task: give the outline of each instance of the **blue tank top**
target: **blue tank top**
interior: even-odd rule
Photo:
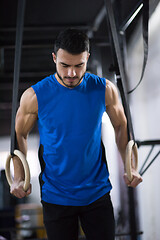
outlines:
[[[43,201],[54,204],[76,206],[82,206],[90,204],[111,190],[111,185],[109,179],[109,175],[106,163],[102,159],[101,136],[101,128],[102,116],[105,110],[105,92],[106,80],[95,75],[87,73],[84,76],[83,80],[79,85],[72,89],[63,86],[56,80],[55,75],[52,75],[32,86],[36,94],[38,103],[38,126],[40,137],[40,145],[42,146],[43,150],[41,158],[41,165],[42,171],[40,175],[41,185],[41,196]]]

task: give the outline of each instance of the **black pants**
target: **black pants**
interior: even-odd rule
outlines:
[[[93,203],[87,206],[64,206],[52,204],[47,203],[42,201],[43,207],[44,221],[45,227],[47,232],[48,240],[78,240],[78,219],[80,219],[81,225],[87,239],[88,240],[114,240],[115,232],[115,225],[114,218],[113,209],[109,193],[108,193]]]

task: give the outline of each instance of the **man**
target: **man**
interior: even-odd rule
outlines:
[[[83,32],[73,29],[68,29],[60,33],[55,43],[55,47],[53,55],[53,60],[56,65],[56,73],[44,79],[25,91],[22,96],[16,118],[16,132],[19,149],[26,155],[27,151],[27,138],[28,134],[37,120],[39,129],[40,139],[40,144],[39,157],[42,171],[40,175],[41,194],[44,216],[44,221],[49,240],[75,240],[78,236],[78,219],[80,219],[83,230],[88,240],[114,240],[114,218],[112,206],[109,193],[112,188],[109,179],[109,175],[106,164],[102,155],[101,138],[101,129],[102,115],[106,111],[109,116],[115,131],[116,141],[119,150],[124,162],[125,156],[125,151],[128,140],[127,137],[127,124],[122,105],[119,101],[116,87],[109,81],[105,79],[86,72],[87,63],[89,58],[89,41],[87,36]],[[26,193],[23,189],[24,171],[18,159],[14,157],[14,169],[15,173],[14,182],[11,187],[11,193],[20,198],[27,196],[31,193],[31,185]],[[132,187],[136,187],[142,180],[141,176],[132,168],[133,179],[130,183],[125,173],[125,180],[126,184]]]

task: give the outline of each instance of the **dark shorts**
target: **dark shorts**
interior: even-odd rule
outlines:
[[[87,239],[88,240],[114,240],[115,232],[115,224],[112,204],[109,192],[102,197],[91,204],[86,206],[64,206],[47,203],[42,201],[43,209],[44,221],[45,227],[47,232],[48,240],[78,240],[79,219],[80,220],[81,225]]]

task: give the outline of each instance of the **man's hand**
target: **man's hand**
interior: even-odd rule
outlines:
[[[26,191],[25,192],[23,188],[24,182],[25,181],[13,181],[13,182],[10,189],[10,193],[16,197],[18,198],[22,198],[28,196],[30,193],[31,195],[31,187],[32,189],[31,183],[28,190]]]
[[[143,180],[140,174],[133,168],[131,170],[132,177],[133,175],[132,181],[129,181],[128,176],[127,178],[127,173],[124,174],[124,180],[128,187],[134,187],[134,188],[143,181]]]

